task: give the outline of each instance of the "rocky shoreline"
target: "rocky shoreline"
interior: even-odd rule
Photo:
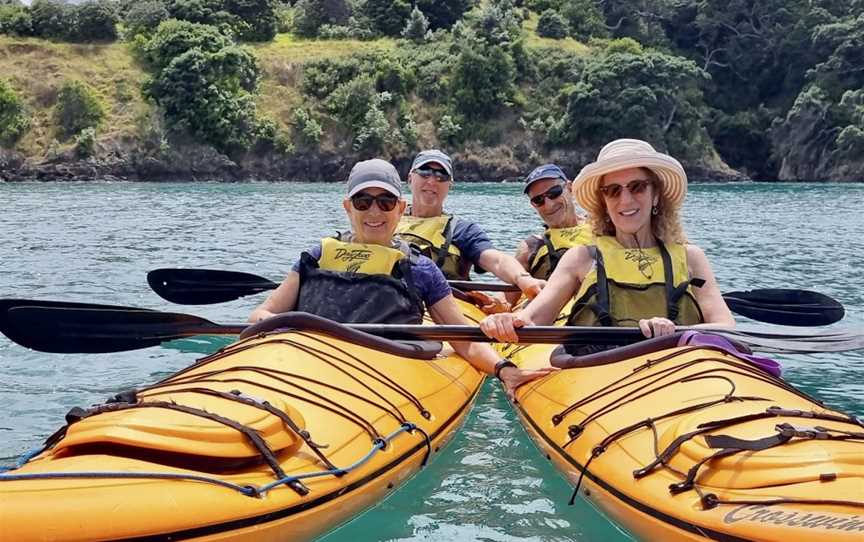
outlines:
[[[334,182],[345,178],[354,162],[369,157],[353,153],[345,154],[333,152],[299,152],[289,155],[266,153],[252,154],[233,159],[203,145],[185,145],[157,153],[133,149],[111,148],[103,145],[89,158],[79,158],[70,150],[52,157],[38,159],[0,148],[0,182],[55,181],[77,182],[96,181],[168,182],[191,181],[241,182],[254,180],[296,182]],[[575,177],[582,165],[593,160],[593,152],[555,151],[546,156],[531,155],[528,159],[518,159],[509,147],[471,148],[453,154],[456,170],[456,178],[458,182],[511,181],[520,179],[539,163],[556,162],[571,176]],[[751,180],[717,160],[712,164],[684,162],[685,168],[692,179],[718,182]],[[403,175],[407,174],[413,156],[405,155],[390,158]]]

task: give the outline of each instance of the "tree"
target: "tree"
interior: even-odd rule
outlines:
[[[351,14],[350,8],[345,0],[297,0],[294,8],[295,12],[293,26],[296,33],[302,36],[313,37],[317,35],[320,28],[325,25],[333,25],[340,26],[347,23]]]
[[[247,24],[237,30],[239,40],[263,42],[272,40],[276,36],[278,22],[276,12],[277,0],[225,0],[225,9],[230,13]]]
[[[22,37],[31,36],[33,32],[32,18],[27,8],[20,4],[10,3],[4,4],[0,1],[0,34],[4,34]]]
[[[515,93],[516,68],[513,59],[500,45],[483,45],[478,43],[473,46],[463,46],[454,66],[451,83],[453,103],[456,111],[469,120],[475,120],[487,118],[495,113],[506,103],[510,101]]]
[[[701,119],[705,106],[700,86],[707,75],[689,60],[657,52],[648,52],[640,55],[628,53],[614,53],[605,55],[587,64],[578,82],[565,90],[567,109],[560,129],[566,142],[597,145],[620,137],[639,137],[683,156],[699,156],[706,142],[701,126]]]
[[[89,42],[94,41],[114,41],[117,37],[116,25],[118,21],[116,13],[108,3],[102,0],[90,0],[77,6],[75,22],[76,22],[72,37],[77,41]]]
[[[139,34],[148,34],[154,31],[162,21],[167,20],[170,16],[163,2],[159,0],[150,0],[134,3],[126,13],[124,20],[128,36],[133,36]]]
[[[559,10],[562,16],[567,20],[569,27],[569,34],[575,38],[584,41],[591,37],[604,37],[608,36],[608,32],[603,15],[594,0],[565,0]]]
[[[69,29],[74,27],[74,7],[66,4],[57,0],[34,0],[30,7],[30,13],[32,21],[34,35],[47,39],[53,38],[58,39],[66,38],[69,34]]]
[[[561,39],[567,37],[568,33],[567,28],[567,23],[563,17],[556,10],[548,9],[541,14],[539,19],[536,31],[538,36],[555,39]]]
[[[451,27],[470,9],[477,3],[473,0],[416,0],[415,7],[421,10],[429,22],[430,29],[435,30],[443,28],[447,29]]]
[[[412,11],[406,26],[402,32],[403,37],[417,43],[421,43],[426,39],[426,35],[430,24],[422,12],[416,6]]]
[[[364,13],[370,20],[375,30],[383,35],[390,36],[398,36],[405,27],[412,10],[411,6],[406,0],[366,0],[365,4]]]

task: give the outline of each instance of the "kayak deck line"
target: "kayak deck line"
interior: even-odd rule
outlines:
[[[864,522],[859,522],[862,507],[864,420],[830,408],[732,351],[701,345],[661,348],[653,352],[610,354],[605,363],[593,358],[581,367],[575,357],[568,367],[518,391],[514,406],[531,438],[575,488],[570,503],[580,494],[635,537],[648,540],[805,541],[821,534],[852,540],[864,530]],[[503,346],[518,366],[531,369],[564,360],[549,346],[535,345],[524,347]],[[805,519],[822,517],[844,527],[830,529]],[[801,518],[794,521],[774,521],[777,517]]]
[[[397,430],[376,440],[367,454],[352,464],[345,467],[290,476],[285,476],[260,487],[252,485],[239,485],[223,479],[191,473],[182,474],[174,473],[138,472],[47,472],[20,474],[10,474],[0,473],[0,482],[55,479],[158,479],[192,481],[208,483],[234,490],[248,497],[262,498],[271,490],[282,485],[290,486],[303,480],[325,476],[341,476],[355,470],[366,463],[377,453],[385,449],[395,438],[404,433],[421,432],[428,450],[421,466],[425,466],[432,452],[430,436],[412,423],[405,423]]]

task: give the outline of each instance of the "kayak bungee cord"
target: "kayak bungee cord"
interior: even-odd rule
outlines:
[[[11,481],[57,479],[162,479],[204,482],[234,490],[246,496],[260,498],[277,486],[296,484],[307,479],[325,476],[340,476],[355,470],[370,460],[376,453],[385,449],[388,444],[401,434],[417,431],[423,435],[427,449],[426,455],[421,466],[425,466],[431,453],[431,441],[427,433],[415,425],[407,422],[391,433],[374,441],[371,450],[364,456],[349,466],[290,476],[286,476],[262,486],[242,485],[236,484],[214,477],[195,474],[131,472],[67,472],[47,473],[7,474],[0,472],[0,482]]]
[[[272,470],[277,479],[263,486],[239,485],[215,477],[196,474],[106,472],[40,473],[13,475],[0,474],[0,481],[64,478],[114,478],[175,479],[208,482],[235,490],[245,495],[259,497],[277,486],[286,485],[302,496],[310,491],[300,480],[330,475],[340,477],[364,464],[400,434],[418,432],[423,436],[426,450],[421,466],[425,466],[432,452],[430,436],[406,417],[398,407],[348,368],[389,389],[413,404],[425,419],[431,416],[414,395],[375,368],[345,350],[309,334],[296,333],[303,337],[314,340],[334,350],[336,354],[289,339],[266,339],[251,343],[231,345],[203,358],[184,370],[155,384],[119,394],[107,403],[87,409],[74,408],[67,417],[68,423],[48,438],[42,448],[26,454],[19,463],[20,467],[42,452],[54,446],[64,438],[69,425],[90,416],[135,408],[164,408],[206,418],[237,430],[245,436]],[[320,450],[328,446],[315,443],[309,432],[294,421],[289,414],[247,392],[232,390],[228,392],[199,386],[211,382],[230,384],[245,384],[317,406],[358,425],[372,439],[372,448],[367,454],[347,467],[337,468]],[[201,394],[254,407],[280,419],[292,432],[301,438],[327,468],[321,471],[290,476],[285,473],[265,440],[253,429],[234,420],[200,409],[168,401],[142,401],[161,395],[171,395],[180,393]],[[187,371],[201,368],[228,355],[262,346],[283,344],[305,353],[346,375],[361,388],[377,396],[384,404],[380,404],[348,389],[285,371],[260,367],[239,366],[188,375]],[[341,393],[376,407],[400,423],[400,428],[386,436],[380,434],[371,421],[357,414],[345,406],[314,391],[303,384],[312,384]],[[243,372],[254,372],[308,394],[300,395],[263,383],[240,378],[217,378]],[[260,339],[267,335],[263,334],[253,338]]]
[[[660,439],[656,422],[736,401],[761,401],[772,400],[759,397],[735,397],[735,382],[724,376],[713,374],[722,371],[770,383],[811,401],[809,396],[756,367],[725,352],[733,358],[704,357],[660,370],[654,374],[634,379],[641,371],[655,367],[659,362],[667,361],[700,348],[685,348],[639,366],[630,373],[592,393],[552,417],[552,424],[559,425],[565,417],[584,405],[630,387],[640,385],[594,411],[568,430],[569,439],[561,448],[566,448],[582,435],[586,425],[626,404],[667,389],[674,385],[710,378],[718,378],[728,382],[732,389],[722,398],[691,406],[642,420],[612,432],[592,448],[584,467],[576,465],[580,472],[569,503],[573,504],[592,462],[604,453],[612,443],[641,428],[649,428],[653,435],[654,461],[632,473],[635,479],[650,475],[661,466],[683,479],[669,486],[670,493],[675,494],[691,490],[696,492],[705,510],[724,504],[765,505],[788,503],[843,505],[864,507],[864,502],[841,500],[774,497],[767,499],[725,499],[704,491],[696,481],[702,468],[714,460],[746,452],[753,454],[760,451],[811,440],[833,440],[864,444],[864,432],[822,427],[799,427],[786,422],[775,425],[775,433],[766,437],[749,440],[723,435],[707,434],[719,429],[731,427],[756,420],[778,417],[792,417],[830,421],[864,428],[864,421],[855,416],[839,413],[795,410],[772,406],[763,411],[755,412],[723,420],[705,422],[698,425],[696,430],[679,436],[662,451],[658,447]],[[698,436],[703,436],[708,447],[717,450],[697,461],[684,473],[669,463],[684,443]],[[686,375],[682,378],[651,387],[685,369],[691,368],[702,362],[719,362],[734,368],[715,368]],[[824,473],[813,479],[827,483],[837,478],[837,473]]]

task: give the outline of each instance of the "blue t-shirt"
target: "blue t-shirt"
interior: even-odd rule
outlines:
[[[427,308],[431,307],[439,301],[451,294],[451,289],[444,275],[431,259],[418,254],[417,262],[410,266],[414,286]],[[319,244],[306,251],[309,255],[317,261],[321,256],[322,250]],[[292,267],[292,271],[299,273],[299,259]]]
[[[479,268],[479,259],[481,254],[486,250],[493,249],[494,246],[484,230],[476,223],[456,217],[452,238],[452,244],[459,249],[463,257]]]

